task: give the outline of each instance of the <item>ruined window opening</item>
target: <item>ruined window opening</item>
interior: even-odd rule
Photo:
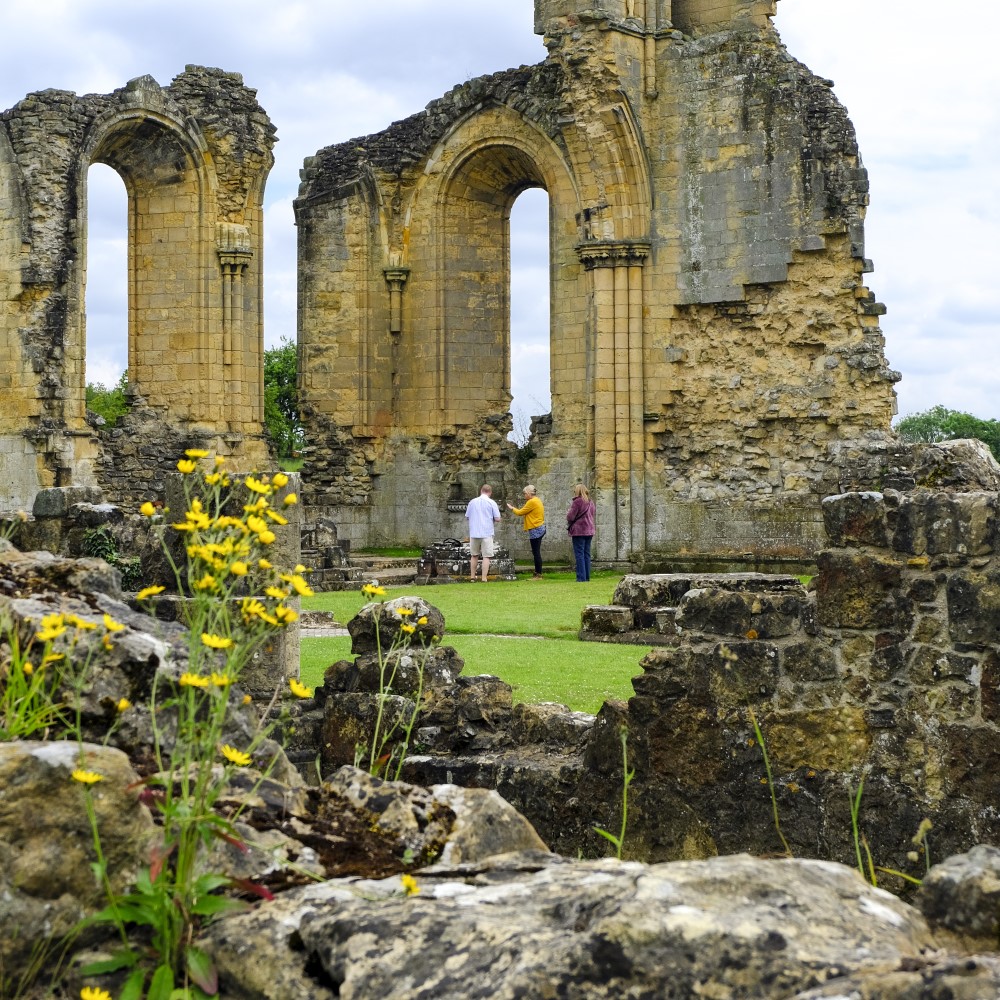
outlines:
[[[87,179],[87,265],[85,293],[85,380],[87,384],[99,384],[110,390],[116,386],[127,366],[129,332],[128,311],[128,200],[125,185],[116,170],[104,164],[96,163],[89,168]]]
[[[510,390],[512,397],[510,408],[513,426],[508,438],[522,447],[528,442],[532,417],[548,413],[551,407],[550,364],[550,295],[549,196],[543,188],[535,187],[525,191],[517,197],[510,211]]]

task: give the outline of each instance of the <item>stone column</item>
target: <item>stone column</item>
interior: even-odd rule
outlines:
[[[650,250],[647,243],[600,240],[581,244],[576,248],[584,267],[592,274],[596,353],[593,391],[595,496],[598,514],[598,527],[594,553],[597,559],[623,561],[645,546],[644,444],[643,427],[644,397],[643,353],[643,264]]]
[[[243,292],[243,279],[253,255],[247,226],[234,223],[219,223],[217,227],[217,249],[222,275],[222,311],[224,380],[227,396],[227,417],[232,431],[240,417],[245,393],[245,375],[242,364],[244,341]]]

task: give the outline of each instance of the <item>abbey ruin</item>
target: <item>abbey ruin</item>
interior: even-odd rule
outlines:
[[[549,50],[544,62],[471,80],[384,132],[322,149],[306,162],[298,200],[300,399],[310,445],[302,478],[307,520],[328,517],[353,544],[428,543],[464,533],[463,503],[488,479],[500,497],[517,495],[526,475],[557,507],[578,480],[592,485],[599,512],[594,556],[608,563],[737,559],[763,567],[807,561],[822,542],[821,498],[858,484],[853,471],[889,440],[896,374],[887,367],[878,317],[885,311],[864,284],[867,179],[851,124],[829,85],[788,55],[771,23],[773,0],[535,0],[535,27]],[[0,116],[0,396],[0,506],[28,508],[39,489],[62,485],[98,486],[116,503],[156,495],[179,448],[208,446],[249,469],[269,462],[262,428],[261,206],[275,129],[239,75],[190,66],[166,88],[144,77],[109,95],[33,94]],[[122,174],[129,196],[129,413],[114,431],[88,424],[84,398],[87,167],[105,162]],[[509,212],[518,194],[544,187],[550,203],[551,413],[535,421],[528,464],[510,441]]]

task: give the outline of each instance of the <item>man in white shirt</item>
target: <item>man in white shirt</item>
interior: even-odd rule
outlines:
[[[500,521],[501,515],[499,507],[492,498],[492,490],[490,484],[484,484],[481,488],[480,495],[468,503],[465,515],[468,521],[470,550],[470,580],[475,583],[478,557],[482,555],[482,581],[487,582],[490,561],[494,554],[494,525]]]

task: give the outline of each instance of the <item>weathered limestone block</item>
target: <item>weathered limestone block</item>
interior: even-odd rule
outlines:
[[[631,608],[618,605],[608,606],[587,606],[581,614],[581,631],[587,633],[588,637],[599,639],[603,636],[612,636],[626,633],[634,628],[634,613]]]
[[[384,649],[381,665],[377,653],[368,653],[358,656],[354,661],[340,660],[326,669],[323,684],[328,692],[358,691],[376,693],[385,687],[398,694],[415,695],[420,685],[426,691],[437,695],[453,686],[461,673],[464,665],[453,648],[441,646],[418,647],[406,646],[392,651]]]
[[[912,613],[909,601],[900,594],[903,565],[896,561],[872,555],[846,554],[825,551],[818,554],[817,561],[820,572],[815,581],[817,602],[817,619],[822,626],[859,629],[877,627],[892,627],[906,621]]]
[[[594,716],[581,712],[569,710],[565,705],[554,703],[520,703],[513,708],[509,730],[510,740],[517,745],[542,744],[558,750],[579,749],[589,735],[594,725]]]
[[[90,865],[97,861],[85,800],[89,793],[101,835],[101,847],[113,891],[124,892],[131,886],[140,868],[147,863],[156,832],[150,813],[139,801],[136,786],[138,778],[124,752],[88,743],[81,748],[74,742],[0,742],[0,923],[6,930],[0,937],[0,960],[6,982],[15,982],[32,960],[34,948],[55,947],[80,919],[107,904],[103,889],[94,877]],[[103,779],[88,788],[71,779],[71,773],[78,767],[103,775]]]
[[[914,901],[934,930],[943,929],[959,937],[967,948],[995,949],[1000,938],[1000,848],[978,844],[966,853],[953,856],[933,866],[924,878]]]
[[[851,493],[825,497],[822,502],[824,525],[830,545],[835,547],[860,546],[889,547],[889,537],[884,498],[880,492],[870,492]]]
[[[268,907],[216,922],[199,942],[218,960],[223,993],[277,1000],[290,996],[392,998],[425,994],[443,1000],[511,1000],[515,997],[565,996],[569,1000],[597,1000],[611,996],[792,996],[846,974],[902,968],[934,945],[920,912],[868,884],[843,865],[801,860],[774,861],[738,856],[651,866],[613,861],[565,861],[535,852],[472,865],[436,865],[417,874],[421,894],[406,899],[398,879],[361,882],[334,881],[293,890]],[[306,969],[323,970],[307,978]]]
[[[33,515],[37,518],[58,518],[65,517],[73,505],[78,503],[99,504],[104,500],[101,489],[94,487],[84,487],[54,487],[41,490],[36,494],[32,510]]]
[[[900,497],[891,517],[893,523],[892,546],[896,551],[917,555],[936,555],[942,553],[956,553],[969,556],[979,556],[992,552],[995,543],[997,519],[997,494],[975,493],[953,493],[917,491]]]
[[[804,590],[798,595],[747,591],[739,593],[712,589],[688,590],[679,604],[673,622],[683,631],[708,633],[709,635],[771,639],[792,635],[800,630],[806,596]]]
[[[1000,570],[991,570],[979,573],[973,571],[954,573],[947,581],[947,596],[949,635],[953,642],[994,645],[1000,642]]]
[[[774,764],[779,771],[791,771],[801,767],[849,773],[865,759],[873,738],[863,711],[857,707],[843,706],[810,712],[782,713],[769,718],[764,727],[768,750]]]
[[[374,653],[380,648],[385,655],[394,643],[398,646],[420,647],[431,643],[435,637],[443,638],[445,627],[444,620],[439,610],[420,597],[404,596],[385,602],[375,602],[365,605],[347,625],[352,639],[352,653],[356,655]],[[415,626],[415,631],[408,635],[400,631],[403,625]]]

